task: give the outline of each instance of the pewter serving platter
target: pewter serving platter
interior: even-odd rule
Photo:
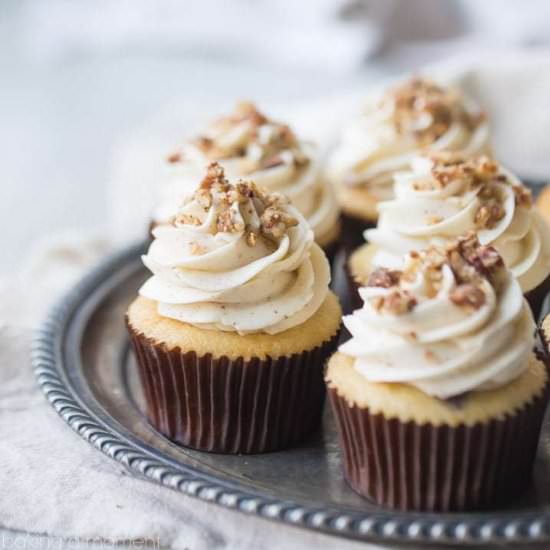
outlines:
[[[342,476],[339,453],[330,411],[326,409],[323,429],[300,447],[291,450],[252,456],[233,456],[203,453],[176,446],[149,426],[142,412],[143,401],[137,379],[137,373],[124,326],[124,312],[147,275],[139,259],[145,245],[139,244],[126,249],[107,259],[68,293],[53,311],[35,337],[32,358],[39,385],[56,411],[81,436],[101,451],[123,464],[133,473],[170,488],[233,509],[308,529],[321,531],[339,536],[372,541],[453,544],[494,544],[550,541],[550,426],[547,418],[539,450],[532,485],[523,499],[508,506],[489,511],[464,514],[429,514],[397,512],[380,508],[356,495],[346,484]]]

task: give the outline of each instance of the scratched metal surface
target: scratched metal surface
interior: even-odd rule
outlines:
[[[139,260],[141,246],[136,245],[108,259],[76,287],[61,303],[36,337],[33,360],[39,382],[51,403],[65,420],[83,437],[102,451],[124,464],[134,473],[175,489],[243,512],[345,537],[381,542],[432,542],[451,544],[492,544],[550,541],[550,424],[546,422],[538,454],[532,486],[522,499],[508,506],[481,513],[457,514],[419,514],[394,512],[382,509],[356,495],[346,484],[341,473],[340,457],[330,414],[326,411],[323,429],[302,445],[292,450],[253,456],[237,456],[203,453],[177,446],[153,430],[148,424],[142,412],[142,399],[132,355],[129,351],[123,318],[125,310],[146,274]]]

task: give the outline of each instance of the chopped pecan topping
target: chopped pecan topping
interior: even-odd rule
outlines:
[[[455,276],[456,280],[460,283],[470,282],[476,280],[479,276],[479,274],[473,265],[467,261],[465,257],[457,250],[449,251],[448,262]]]
[[[401,271],[384,268],[381,267],[373,271],[369,276],[366,285],[368,287],[374,287],[389,288],[398,284],[400,280],[402,273]]]
[[[460,153],[436,152],[424,155],[431,161],[431,178],[423,177],[412,183],[413,189],[417,191],[429,191],[441,189],[453,182],[458,181],[461,185],[458,192],[462,195],[474,190],[480,203],[474,217],[475,226],[479,229],[493,229],[506,215],[505,203],[507,194],[503,191],[502,184],[507,185],[513,189],[516,205],[528,208],[532,207],[532,198],[530,190],[512,180],[504,173],[500,169],[498,164],[485,155],[466,157]],[[427,219],[426,223],[431,225],[443,220],[438,216],[433,216]]]
[[[235,187],[237,194],[242,197],[247,198],[262,197],[262,194],[255,184],[253,182],[249,182],[239,181]]]
[[[189,225],[200,226],[201,222],[199,218],[193,215],[186,213],[180,213],[175,217],[174,221],[174,225],[178,226],[181,225]]]
[[[449,293],[449,300],[458,306],[477,309],[486,303],[486,294],[482,288],[489,282],[497,291],[501,281],[499,276],[505,273],[503,259],[493,247],[481,245],[475,233],[471,232],[444,246],[431,246],[426,249],[408,255],[403,272],[381,268],[374,271],[368,281],[367,286],[388,289],[387,291],[374,294],[368,301],[377,310],[398,315],[410,312],[420,300],[432,299],[447,288],[443,284],[445,273],[450,267],[456,284]],[[419,289],[419,295],[413,294],[411,289]],[[416,283],[417,279],[422,282],[420,286]]]
[[[256,245],[257,241],[257,235],[256,233],[252,231],[248,231],[246,235],[246,242],[248,246],[253,247]]]
[[[407,267],[402,274],[401,280],[411,283],[416,279],[419,269],[423,269],[425,280],[426,292],[429,297],[435,296],[441,288],[442,276],[441,269],[447,258],[445,252],[433,246],[431,246],[421,252],[414,251],[409,254],[410,261]]]
[[[276,240],[283,236],[287,229],[298,224],[298,220],[286,211],[286,207],[289,203],[288,199],[282,195],[277,193],[269,194],[261,190],[252,182],[242,180],[233,185],[225,177],[224,169],[217,163],[211,163],[199,187],[192,195],[187,197],[184,204],[184,208],[193,201],[201,207],[204,212],[208,212],[213,206],[216,210],[216,231],[228,233],[243,233],[248,246],[254,246],[260,234],[271,241]],[[183,211],[174,218],[174,225],[186,224],[195,225],[201,225],[201,221],[196,214],[196,207],[192,214]],[[255,211],[260,218],[260,232],[254,232],[245,226],[249,218]]]
[[[447,244],[447,250],[449,251],[458,250],[462,256],[467,259],[474,256],[476,252],[480,245],[478,237],[474,231],[470,231],[467,233],[459,237],[454,241]]]
[[[489,182],[496,180],[503,175],[498,173],[498,165],[493,161],[484,155],[473,157],[467,157],[459,152],[434,152],[427,155],[432,163],[431,173],[433,177],[432,188],[440,189],[446,186],[452,181],[461,180],[465,182],[467,188],[471,189]],[[423,184],[424,189],[429,188],[430,182],[426,180]]]
[[[244,120],[250,120],[255,126],[259,126],[264,124],[268,122],[268,118],[263,114],[259,112],[254,103],[247,101],[242,101],[237,103],[234,114],[227,117],[234,122],[241,122]]]
[[[268,206],[274,206],[280,208],[291,203],[287,196],[277,192],[272,193],[266,194],[262,196],[262,201]]]
[[[263,114],[251,102],[242,102],[237,105],[233,113],[215,120],[206,129],[204,134],[191,141],[207,158],[213,161],[229,158],[238,158],[240,162],[239,169],[242,174],[250,174],[258,170],[267,169],[284,164],[293,165],[298,169],[308,163],[309,159],[302,150],[301,144],[288,125],[273,121]]]
[[[496,269],[504,267],[504,263],[502,258],[495,248],[491,246],[483,246],[478,249],[477,255],[472,260],[474,264],[479,266],[480,272],[482,269],[485,273],[490,274]]]
[[[213,148],[214,146],[214,140],[211,138],[204,136],[198,136],[194,141],[194,142],[203,152],[207,152]]]
[[[505,218],[506,212],[501,202],[496,199],[490,199],[479,207],[475,215],[474,220],[476,227],[483,229],[491,229],[495,227],[499,221]]]
[[[287,213],[278,209],[274,206],[268,206],[262,214],[260,219],[261,219],[263,233],[276,239],[281,238],[289,227],[292,227],[298,225],[298,220]]]
[[[244,230],[244,224],[240,221],[236,221],[233,214],[232,210],[228,208],[225,208],[218,214],[216,223],[217,231],[220,232],[226,232],[231,233],[240,232]]]
[[[515,199],[516,205],[527,208],[531,208],[533,202],[531,190],[522,185],[514,185],[513,190],[515,195]]]
[[[247,202],[251,198],[255,197],[252,187],[245,187],[241,186],[240,189],[234,187],[230,187],[225,194],[222,195],[221,201],[228,205],[228,206],[234,203],[243,204]]]
[[[447,259],[447,256],[444,250],[440,247],[430,246],[418,257],[422,258],[423,262],[427,265],[429,270],[440,270],[443,265]]]
[[[456,305],[462,307],[469,307],[477,310],[483,306],[486,300],[485,295],[479,287],[470,283],[459,285],[452,290],[449,295],[450,300]]]
[[[213,139],[205,136],[199,136],[191,141],[208,159],[213,160],[218,160],[229,157],[229,153],[222,148],[217,146]]]
[[[222,166],[215,161],[208,166],[206,175],[203,179],[200,185],[200,189],[212,190],[215,186],[222,192],[228,190],[228,182],[225,176],[224,170]]]
[[[465,109],[461,93],[453,89],[444,88],[429,80],[416,77],[389,90],[382,100],[383,106],[389,103],[393,111],[393,123],[397,132],[413,135],[421,146],[431,144],[447,132],[454,121],[460,122],[470,129],[474,129],[481,123],[482,117],[476,114],[472,115]]]
[[[178,151],[175,152],[171,154],[167,157],[167,161],[170,163],[177,163],[182,161],[183,157],[182,153]]]
[[[480,276],[492,279],[496,272],[504,267],[504,263],[500,255],[495,248],[488,246],[481,246],[475,232],[471,232],[466,235],[449,244],[447,248],[450,259],[450,264],[459,282],[468,282],[477,281]]]
[[[195,199],[203,208],[206,211],[211,207],[212,203],[212,196],[209,190],[204,188],[199,188],[195,193]]]
[[[373,302],[375,309],[395,315],[401,315],[410,312],[417,305],[417,301],[415,297],[411,295],[408,291],[395,289],[385,296],[375,298]]]

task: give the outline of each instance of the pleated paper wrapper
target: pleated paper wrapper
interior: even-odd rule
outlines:
[[[403,510],[432,511],[446,512],[478,509],[501,504],[522,492],[529,483],[547,401],[549,385],[547,381],[544,391],[520,408],[501,419],[491,419],[477,424],[452,427],[447,425],[418,424],[413,421],[405,422],[395,418],[387,419],[381,414],[371,414],[368,409],[350,405],[334,388],[329,388],[329,396],[339,434],[344,472],[349,485],[359,494],[383,506]]]
[[[320,426],[325,394],[323,372],[326,361],[336,348],[338,334],[314,349],[297,354],[274,358],[230,359],[226,356],[214,357],[210,354],[199,356],[194,351],[182,352],[178,349],[169,350],[162,344],[152,341],[129,326],[129,331],[136,356],[146,403],[146,413],[149,421],[159,432],[179,444],[200,450],[227,453],[260,453],[287,448],[299,442]]]

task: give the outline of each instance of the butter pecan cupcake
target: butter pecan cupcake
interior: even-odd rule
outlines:
[[[154,228],[154,240],[143,260],[153,274],[140,289],[138,298],[131,304],[127,313],[127,325],[136,355],[146,400],[147,416],[154,427],[175,442],[201,450],[234,453],[258,453],[284,448],[299,442],[319,426],[324,400],[323,371],[325,360],[334,349],[339,330],[341,313],[337,298],[328,290],[330,271],[325,255],[314,241],[313,234],[302,215],[282,195],[262,193],[252,182],[229,183],[220,165],[212,164],[198,189],[186,199],[172,223]]]
[[[346,479],[355,491],[383,505],[395,508],[428,511],[459,511],[498,505],[521,493],[529,482],[548,395],[548,376],[545,365],[533,354],[535,322],[516,279],[507,269],[495,248],[483,246],[473,237],[407,255],[400,269],[379,268],[372,273],[366,286],[360,289],[364,306],[343,320],[352,336],[329,361],[326,380],[340,438]]]
[[[531,192],[516,176],[494,161],[483,155],[468,157],[458,154],[442,152],[418,157],[412,162],[411,171],[397,174],[395,178],[395,199],[379,204],[380,217],[378,226],[365,232],[368,243],[352,254],[348,266],[353,281],[357,284],[366,281],[371,270],[377,267],[398,267],[404,253],[450,240],[471,231],[475,232],[482,244],[494,246],[502,256],[506,265],[517,279],[535,314],[538,315],[544,297],[550,288],[550,230],[538,211],[533,206]]]
[[[428,79],[415,77],[368,98],[360,114],[343,130],[340,141],[329,162],[328,170],[329,178],[336,186],[337,195],[343,214],[344,238],[352,249],[361,244],[362,230],[376,223],[378,217],[377,204],[393,198],[393,174],[407,167],[412,157],[422,151],[462,151],[467,154],[490,153],[489,128],[485,117],[476,104],[456,88],[443,86]]]
[[[550,223],[550,185],[546,184],[542,189],[537,198],[536,202],[536,206],[540,213],[547,223]]]
[[[233,113],[213,121],[200,135],[184,144],[169,156],[166,177],[161,189],[162,197],[154,215],[155,224],[168,223],[174,214],[179,200],[186,192],[193,191],[197,181],[197,175],[201,174],[209,163],[215,161],[221,165],[230,179],[245,178],[253,180],[259,187],[271,192],[280,192],[285,194],[302,214],[313,229],[316,242],[329,254],[333,253],[340,232],[339,211],[332,187],[325,179],[322,170],[320,153],[315,144],[300,139],[288,125],[270,119],[250,103],[239,103]]]

